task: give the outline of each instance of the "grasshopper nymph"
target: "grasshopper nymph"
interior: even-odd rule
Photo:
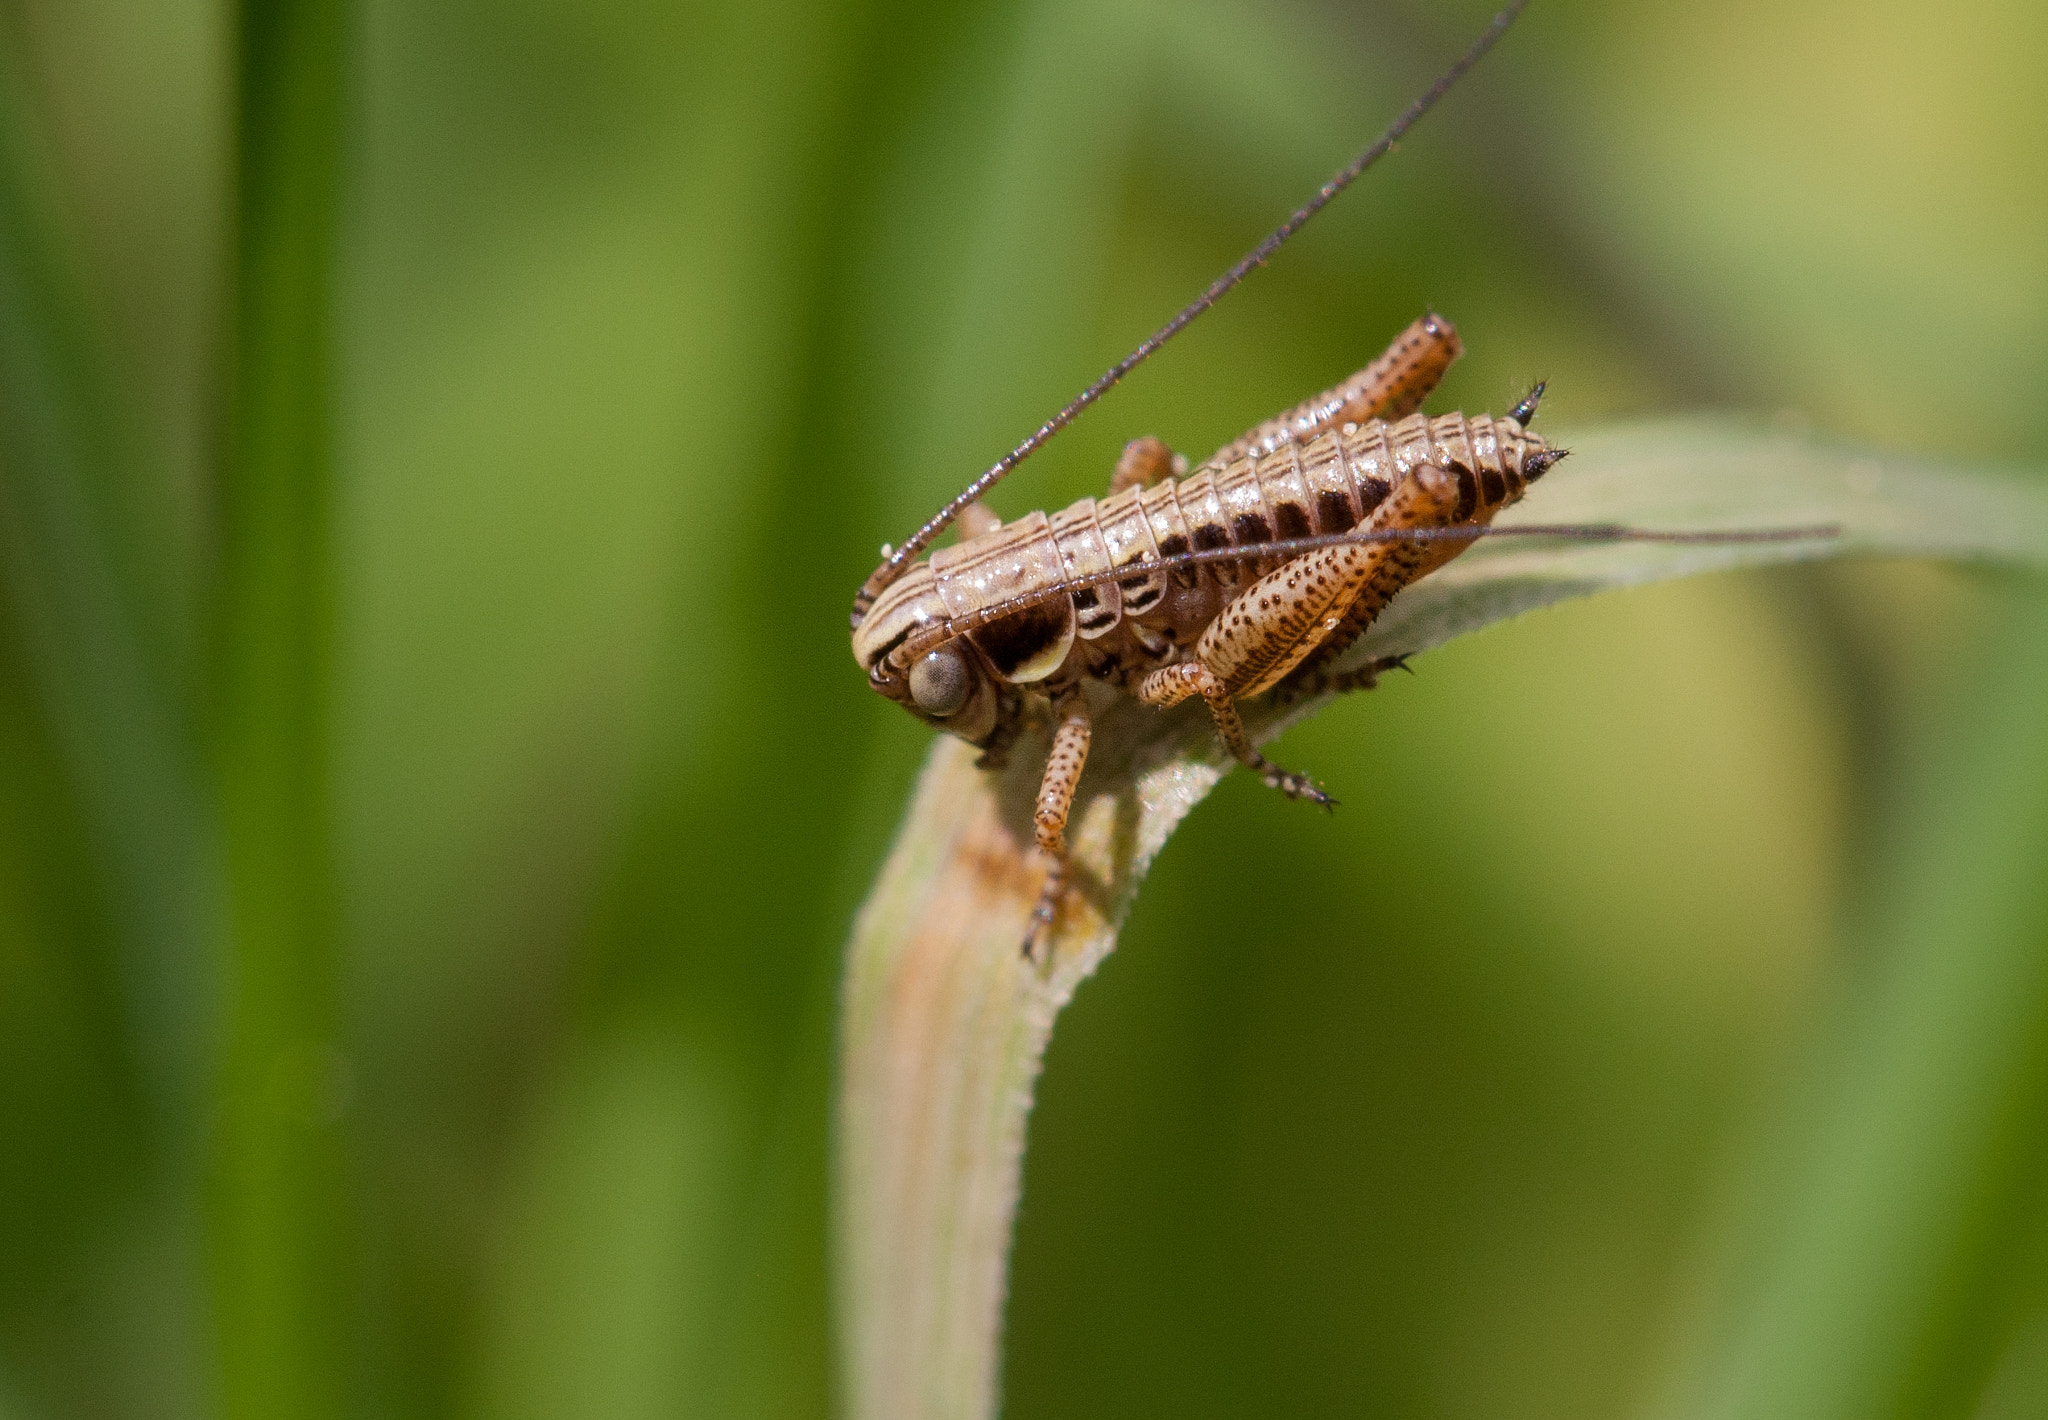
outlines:
[[[1020,728],[1027,696],[1049,701],[1055,727],[1033,817],[1047,875],[1023,943],[1028,956],[1055,922],[1067,875],[1065,827],[1091,739],[1082,682],[1093,679],[1160,708],[1199,695],[1229,753],[1287,796],[1333,804],[1311,780],[1267,762],[1245,732],[1235,702],[1270,690],[1294,696],[1369,687],[1397,658],[1339,672],[1330,666],[1402,588],[1457,556],[1566,454],[1529,428],[1544,389],[1540,383],[1505,416],[1421,415],[1417,409],[1462,350],[1455,328],[1435,313],[1418,318],[1372,363],[1332,389],[1252,429],[1193,470],[1156,437],[1128,444],[1101,499],[1085,498],[1055,515],[1037,511],[998,526],[980,496],[1248,273],[1387,150],[1495,43],[1527,1],[1515,0],[1428,92],[1307,204],[1183,311],[956,497],[874,570],[853,603],[852,648],[872,687],[927,722],[982,749],[985,768],[1001,764]],[[1723,541],[1813,534],[1813,530],[1725,534],[1648,533],[1609,527],[1512,529],[1553,536]],[[963,539],[920,560],[927,547],[957,518]]]

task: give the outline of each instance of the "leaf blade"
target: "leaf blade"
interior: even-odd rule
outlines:
[[[1041,971],[1017,955],[1039,878],[1030,857],[1031,809],[1044,749],[1042,735],[1026,735],[1000,774],[975,771],[973,749],[947,738],[934,747],[899,835],[849,944],[843,997],[839,1131],[840,1320],[853,1416],[983,1417],[995,1413],[1001,1309],[1032,1091],[1057,1012],[1106,955],[1157,851],[1228,767],[1200,706],[1189,702],[1163,715],[1091,686],[1096,735],[1069,832],[1076,885]],[[1813,442],[1726,419],[1682,419],[1589,431],[1515,515],[1520,522],[1598,522],[1682,530],[1840,524],[1840,538],[1808,543],[1483,545],[1400,597],[1345,661],[1425,650],[1472,630],[1574,597],[1710,572],[1840,556],[1925,556],[2038,573],[2048,571],[2048,490],[2029,482]],[[1314,711],[1318,700],[1283,707],[1268,699],[1246,704],[1246,726],[1262,741]]]

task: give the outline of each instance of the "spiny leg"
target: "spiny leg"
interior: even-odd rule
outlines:
[[[1412,671],[1408,664],[1409,653],[1378,658],[1349,671],[1336,672],[1320,669],[1299,670],[1274,689],[1273,694],[1277,704],[1288,705],[1303,699],[1325,694],[1342,694],[1357,690],[1374,689],[1381,675],[1393,670]]]
[[[1375,606],[1368,601],[1364,606],[1355,601],[1343,617],[1335,621],[1319,644],[1294,667],[1280,689],[1306,684],[1327,673],[1328,664],[1355,643],[1370,626],[1384,606],[1384,601]],[[1296,695],[1320,693],[1316,691],[1297,691]]]
[[[1296,695],[1315,694],[1339,687],[1327,682],[1329,664],[1362,637],[1401,588],[1425,575],[1429,569],[1426,547],[1418,544],[1404,561],[1405,565],[1398,580],[1389,580],[1387,584],[1370,588],[1349,606],[1341,619],[1336,621],[1319,644],[1291,672],[1288,679],[1291,683],[1315,684],[1315,689],[1297,690]],[[1341,689],[1371,689],[1372,681],[1368,679],[1345,685]]]
[[[1332,400],[1341,398],[1342,407],[1330,422],[1340,429],[1347,422],[1363,423],[1373,420],[1397,421],[1418,409],[1463,352],[1462,343],[1452,323],[1432,312],[1416,320],[1371,364],[1331,391]]]
[[[1219,677],[1233,696],[1246,697],[1264,692],[1292,675],[1301,664],[1325,664],[1329,642],[1349,643],[1414,576],[1429,552],[1426,542],[1392,541],[1322,549],[1291,560],[1241,593],[1201,632],[1193,657]],[[1370,528],[1384,532],[1431,529],[1445,525],[1455,514],[1458,484],[1450,472],[1423,464],[1374,513]]]
[[[1069,874],[1065,831],[1076,789],[1087,757],[1092,731],[1085,701],[1077,686],[1060,694],[1053,704],[1058,723],[1054,732],[1034,814],[1037,848],[1048,863],[1047,875],[1021,948],[1025,958],[1036,959],[1036,944],[1050,933]]]
[[[1154,670],[1141,682],[1137,696],[1145,704],[1165,708],[1198,694],[1206,701],[1220,740],[1238,761],[1259,774],[1265,783],[1292,798],[1306,799],[1327,809],[1336,807],[1336,802],[1305,776],[1287,771],[1265,759],[1251,743],[1226,683],[1201,663],[1189,661]]]
[[[1432,313],[1412,322],[1377,359],[1340,384],[1259,425],[1221,449],[1208,462],[1225,465],[1246,454],[1282,446],[1290,439],[1305,442],[1325,430],[1378,419],[1395,420],[1415,411],[1462,352],[1462,345],[1452,323]]]
[[[1415,547],[1403,580],[1384,582],[1362,593],[1328,629],[1319,644],[1292,668],[1284,685],[1284,698],[1372,687],[1380,670],[1406,666],[1402,658],[1389,658],[1341,675],[1326,674],[1324,668],[1370,628],[1380,613],[1405,582],[1418,580],[1469,550],[1472,540],[1446,540]],[[1444,472],[1457,483],[1461,508],[1470,509],[1462,525],[1477,528],[1489,525],[1500,510],[1520,497],[1522,489],[1564,456],[1562,451],[1544,449],[1525,456],[1518,479],[1506,485],[1510,496],[1501,497],[1502,482],[1498,471],[1487,475],[1490,485],[1471,469],[1453,462]],[[1541,382],[1511,412],[1509,418],[1523,426],[1532,418],[1545,387]],[[1495,490],[1482,498],[1478,491],[1483,486]],[[1405,526],[1421,526],[1425,523],[1402,521]]]
[[[1320,642],[1290,670],[1289,679],[1306,680],[1314,677],[1367,632],[1390,601],[1404,586],[1423,577],[1469,548],[1469,541],[1449,541],[1409,544],[1401,556],[1401,567],[1396,576],[1378,578],[1328,626]],[[1404,516],[1393,519],[1389,524],[1408,527],[1438,527],[1448,525],[1455,511],[1441,503],[1422,511],[1421,517]],[[1462,488],[1473,480],[1469,471],[1457,469],[1437,473]],[[1370,679],[1359,679],[1340,687],[1324,685],[1323,689],[1372,688]],[[1469,525],[1489,524],[1496,510],[1485,510],[1482,515],[1469,520]],[[1440,485],[1447,492],[1452,483]]]

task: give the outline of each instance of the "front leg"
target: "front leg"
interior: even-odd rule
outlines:
[[[1143,703],[1163,708],[1200,694],[1209,708],[1219,739],[1238,761],[1260,774],[1263,782],[1292,798],[1306,799],[1329,810],[1337,804],[1307,777],[1281,769],[1264,758],[1250,741],[1226,683],[1200,662],[1189,661],[1154,670],[1139,684],[1138,697]]]
[[[1059,694],[1053,704],[1058,717],[1034,812],[1037,848],[1048,863],[1047,875],[1022,946],[1023,955],[1035,961],[1037,944],[1050,933],[1069,874],[1065,830],[1093,733],[1084,697],[1077,685]]]

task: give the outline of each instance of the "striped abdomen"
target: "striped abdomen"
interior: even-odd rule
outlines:
[[[1206,465],[1184,479],[1126,491],[1102,500],[1084,499],[1051,518],[1049,529],[1069,573],[1085,573],[1185,552],[1347,531],[1365,522],[1414,468],[1427,463],[1457,473],[1462,469],[1458,522],[1495,511],[1521,496],[1523,460],[1546,447],[1542,439],[1509,420],[1449,414],[1432,419],[1417,414],[1392,424],[1377,421],[1324,434],[1259,455]],[[1174,587],[1193,593],[1207,583],[1228,592],[1256,580],[1273,561],[1215,564],[1141,576],[1075,594],[1079,635],[1091,639],[1107,633],[1124,616],[1148,618],[1170,602]]]
[[[1058,580],[1194,551],[1345,532],[1366,522],[1413,470],[1427,464],[1452,472],[1460,485],[1455,521],[1484,520],[1522,495],[1524,460],[1547,447],[1542,439],[1510,420],[1452,414],[1349,426],[1268,452],[1204,466],[1188,477],[1126,490],[1103,499],[1085,498],[1054,515],[1035,513],[931,556],[934,583],[949,615],[957,616]],[[1072,597],[972,633],[1001,675],[1013,681],[1035,681],[1053,673],[1077,638],[1099,639],[1128,618],[1195,631],[1238,589],[1277,565],[1277,558],[1148,572],[1072,592]],[[1430,548],[1430,566],[1455,555],[1464,543]]]

